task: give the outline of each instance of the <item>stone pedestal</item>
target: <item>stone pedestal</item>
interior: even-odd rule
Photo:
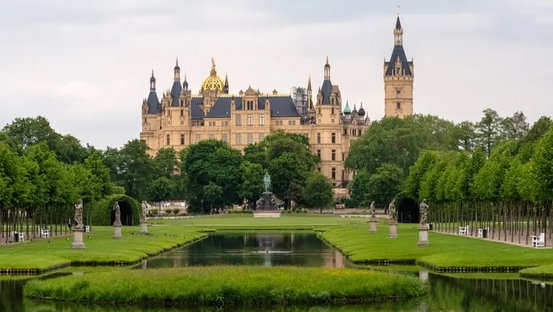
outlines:
[[[148,231],[147,222],[141,222],[140,225],[140,233],[142,234],[146,234],[150,233]]]
[[[429,276],[429,271],[425,270],[422,270],[418,272],[419,276],[419,279],[423,282],[428,282]]]
[[[81,249],[85,248],[85,245],[83,241],[83,233],[82,229],[77,230],[77,228],[73,233],[73,242],[71,246],[72,249]]]
[[[419,239],[417,245],[420,246],[424,246],[429,245],[428,236],[428,230],[429,230],[427,225],[421,225],[419,228]]]
[[[391,221],[389,224],[389,232],[388,237],[391,238],[396,238],[397,236],[397,221]]]
[[[121,229],[123,227],[119,226],[114,226],[114,234],[112,238],[115,239],[120,239],[122,238]]]
[[[258,201],[257,199],[256,205],[256,209],[254,212],[254,218],[273,218],[281,216],[280,212],[277,207],[276,203],[276,199],[273,193],[267,191],[262,193],[262,195]]]
[[[369,233],[376,233],[377,231],[377,222],[376,218],[372,217],[371,218],[369,222]]]

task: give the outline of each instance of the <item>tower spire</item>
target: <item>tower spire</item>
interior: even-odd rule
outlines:
[[[176,64],[174,68],[174,80],[179,82],[180,85],[180,68],[178,64],[178,58],[176,58]]]
[[[228,94],[229,92],[229,88],[228,77],[226,73],[225,75],[225,79],[224,83],[223,92],[224,94]]]
[[[399,13],[399,9],[398,8],[398,13],[394,30],[394,44],[397,46],[401,46],[403,43],[403,30],[401,25]]]
[[[329,64],[328,57],[327,55],[326,59],[326,63],[324,67],[324,80],[330,80],[330,68],[331,68]]]
[[[156,90],[156,79],[154,75],[154,71],[152,68],[152,74],[150,80],[150,90],[151,92],[155,92]]]
[[[307,89],[307,91],[311,91],[312,89],[311,82],[311,78],[309,74]]]

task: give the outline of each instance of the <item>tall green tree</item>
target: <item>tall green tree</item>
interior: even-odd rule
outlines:
[[[491,152],[494,146],[499,143],[502,137],[501,127],[502,119],[496,111],[492,109],[488,108],[483,111],[483,116],[480,121],[476,124],[477,136],[479,144],[484,150],[488,158],[491,156]]]
[[[384,206],[392,200],[402,190],[403,176],[403,171],[397,166],[390,164],[384,164],[378,168],[376,173],[370,176],[368,185],[369,187],[369,192],[368,197],[374,200],[378,206]]]
[[[250,208],[252,208],[256,201],[261,195],[264,191],[264,187],[263,180],[265,173],[265,171],[261,165],[257,163],[253,163],[248,161],[244,161],[240,166],[240,170],[242,174],[242,182],[239,193],[240,197],[247,200]]]
[[[305,202],[308,207],[315,208],[319,208],[320,214],[325,209],[331,208],[333,204],[333,200],[332,185],[328,179],[319,172],[314,172],[310,174],[307,180],[305,190]]]

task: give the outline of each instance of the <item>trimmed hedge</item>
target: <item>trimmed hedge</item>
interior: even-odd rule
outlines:
[[[134,199],[124,194],[112,194],[114,195],[109,195],[102,199],[92,204],[91,213],[91,221],[92,225],[97,225],[110,226],[111,220],[111,216],[112,208],[115,202],[115,201],[119,201],[121,206],[121,204],[127,204],[131,207],[132,215],[132,219],[133,225],[138,225],[140,217],[140,206],[138,202]]]

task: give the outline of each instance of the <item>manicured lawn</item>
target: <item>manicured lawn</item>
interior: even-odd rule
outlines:
[[[378,232],[374,234],[368,234],[368,224],[354,224],[332,228],[321,234],[324,239],[336,246],[343,252],[349,256],[350,260],[357,263],[396,262],[416,263],[436,268],[444,268],[459,267],[463,268],[488,267],[524,267],[535,266],[553,263],[553,249],[534,249],[475,239],[431,232],[429,236],[430,246],[417,246],[418,232],[416,224],[399,224],[398,229],[398,237],[394,239],[388,238],[388,226],[382,223],[378,225]]]
[[[138,235],[138,227],[123,227],[123,238],[119,240],[112,239],[113,227],[106,227],[94,226],[92,234],[84,233],[84,241],[87,249],[71,249],[72,237],[51,238],[50,243],[47,239],[31,241],[0,247],[0,269],[34,269],[43,270],[51,267],[72,264],[110,264],[135,262],[143,258],[200,238],[206,235],[182,226],[169,225],[165,226],[150,226],[149,231],[154,235]]]
[[[146,305],[153,306],[173,305],[222,307],[233,306],[262,306],[304,304],[325,304],[355,302],[369,302],[416,297],[424,294],[428,291],[427,287],[414,277],[361,270],[346,269],[281,267],[215,266],[217,267],[197,267],[173,269],[139,270],[121,270],[115,274],[111,272],[89,273],[82,276],[72,275],[49,280],[32,280],[25,287],[25,295],[30,297],[83,302],[103,302]]]
[[[540,266],[521,270],[520,273],[521,277],[530,278],[542,279],[549,280],[549,281],[553,280],[553,264],[549,264],[549,265]]]

